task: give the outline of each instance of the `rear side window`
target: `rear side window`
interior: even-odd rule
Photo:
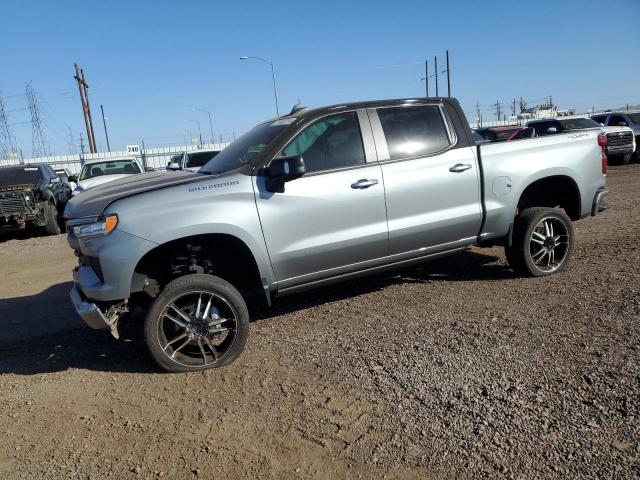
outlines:
[[[593,117],[592,117],[594,121],[599,122],[597,123],[605,124],[606,116],[595,116]]]
[[[395,107],[378,109],[378,113],[386,139],[391,160],[428,155],[438,152],[448,147],[450,143],[440,109],[436,106],[414,106],[410,107]]]
[[[627,126],[627,122],[626,122],[625,118],[619,115],[612,115],[609,120],[609,126]]]

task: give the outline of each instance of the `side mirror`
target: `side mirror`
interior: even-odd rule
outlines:
[[[549,134],[553,134],[557,133],[557,128],[555,127],[550,127],[546,129],[546,133]]]
[[[604,123],[600,123],[600,125],[604,127],[606,125]]]
[[[167,170],[176,171],[180,170],[180,166],[179,164],[175,162],[168,163]]]
[[[70,182],[77,183],[78,181],[77,177],[76,175],[72,175],[68,177],[68,181]]]
[[[267,178],[266,183],[266,187],[268,191],[278,193],[284,193],[284,183],[301,177],[306,171],[305,164],[301,155],[286,157],[280,157],[272,160],[270,164],[265,170],[265,174]]]

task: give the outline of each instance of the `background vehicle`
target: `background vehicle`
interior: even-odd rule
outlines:
[[[512,133],[507,139],[507,141],[517,140],[522,139],[535,138],[537,135],[535,129],[531,127],[525,127],[517,130]]]
[[[611,164],[618,163],[628,163],[631,155],[634,151],[636,147],[633,131],[629,128],[624,126],[603,126],[590,118],[584,117],[564,117],[560,118],[536,120],[528,122],[526,126],[534,128],[538,136],[551,135],[558,133],[577,131],[588,129],[599,129],[604,131],[607,137],[606,155]]]
[[[49,165],[18,165],[14,166],[0,167],[0,231],[22,229],[28,226],[44,227],[48,234],[61,234],[61,214],[71,195],[71,189],[62,182]]]
[[[69,187],[72,192],[76,188],[76,182],[69,181],[69,178],[74,176],[70,169],[66,168],[55,168],[54,171],[61,181]]]
[[[74,196],[90,188],[128,176],[141,173],[145,170],[136,158],[122,158],[120,159],[106,159],[86,160],[79,175],[69,177],[69,180],[78,184],[72,193]]]
[[[199,150],[192,152],[183,152],[172,157],[167,168],[169,170],[186,170],[196,172],[210,160],[216,156],[221,150]]]
[[[476,132],[486,139],[492,142],[499,142],[508,140],[511,135],[519,131],[522,127],[515,125],[510,125],[508,126],[500,126],[490,127],[475,129]]]
[[[629,127],[633,132],[636,147],[632,157],[635,162],[640,162],[640,111],[638,112],[609,112],[602,114],[594,115],[590,118],[604,126],[625,127]]]
[[[110,328],[116,336],[119,322],[135,305],[146,309],[145,336],[148,348],[156,362],[168,371],[192,371],[229,364],[241,353],[248,334],[247,295],[256,291],[269,305],[272,298],[395,267],[405,266],[461,251],[473,245],[504,245],[510,265],[522,275],[543,276],[563,271],[569,263],[575,240],[572,222],[603,211],[606,193],[606,138],[598,128],[577,135],[557,135],[520,142],[505,142],[477,145],[457,100],[431,98],[366,102],[303,110],[260,124],[227,147],[198,173],[152,174],[95,188],[68,203],[65,213],[69,243],[79,258],[70,295],[77,312],[92,328]]]

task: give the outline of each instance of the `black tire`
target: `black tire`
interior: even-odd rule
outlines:
[[[240,293],[230,283],[216,276],[201,274],[185,275],[172,281],[162,290],[147,312],[144,331],[146,344],[151,355],[160,367],[169,372],[189,372],[224,366],[234,361],[244,349],[249,333],[249,316],[246,303]],[[209,322],[220,322],[213,328]],[[205,303],[210,305],[209,314],[205,315],[208,310]],[[225,328],[226,332],[218,331]],[[176,320],[184,325],[179,325]],[[189,322],[185,321],[188,316]]]
[[[634,163],[640,163],[640,147],[639,145],[636,149],[636,151],[632,154],[631,161]],[[640,142],[640,138],[639,136],[636,140],[636,142],[637,144],[639,140]]]
[[[515,221],[512,246],[505,249],[510,266],[520,275],[537,277],[563,272],[569,264],[574,247],[575,239],[572,221],[564,211],[565,210],[543,207],[536,207],[523,210]]]
[[[57,235],[61,234],[61,229],[59,221],[57,208],[54,204],[49,202],[45,207],[45,223],[44,227],[47,234],[52,235]]]

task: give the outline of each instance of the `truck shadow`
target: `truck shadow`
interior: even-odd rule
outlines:
[[[251,313],[253,321],[265,320],[295,311],[374,292],[395,284],[414,283],[422,283],[426,284],[442,281],[483,281],[502,280],[516,277],[516,275],[504,261],[499,257],[471,250],[467,250],[458,254],[410,267],[364,277],[328,286],[314,290],[312,296],[305,292],[277,299],[271,307],[254,306]]]
[[[34,238],[47,236],[48,235],[44,229],[45,228],[37,228],[33,227],[17,230],[12,230],[4,231],[0,230],[0,244],[12,240],[22,240]]]
[[[134,317],[135,327],[124,330],[122,340],[114,340],[107,331],[92,331],[78,318],[68,299],[71,282],[63,282],[34,295],[0,300],[0,328],[4,333],[0,340],[0,374],[32,375],[76,368],[97,371],[131,373],[155,373],[159,371],[147,353],[141,333],[142,316]],[[285,314],[323,304],[374,292],[395,284],[410,283],[426,283],[445,281],[480,281],[502,280],[516,277],[499,257],[468,251],[456,256],[415,267],[361,278],[315,290],[312,295],[302,293],[285,297],[276,301],[271,308],[251,306],[253,321],[264,321]]]

